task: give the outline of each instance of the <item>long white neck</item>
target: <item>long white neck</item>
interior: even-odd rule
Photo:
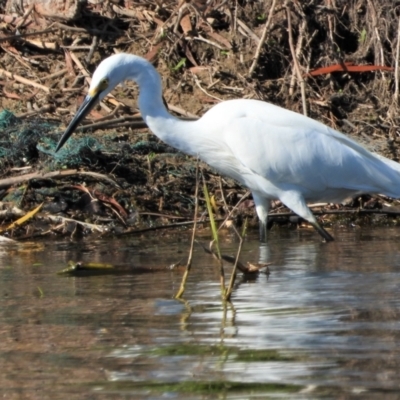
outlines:
[[[153,118],[173,118],[168,112],[163,102],[162,95],[162,82],[159,74],[152,64],[145,60],[141,60],[142,62],[138,63],[138,67],[134,78],[139,87],[139,97],[138,101],[140,110],[144,119]]]
[[[186,133],[184,127],[188,123],[180,120],[169,113],[164,104],[162,96],[162,82],[159,74],[152,64],[145,60],[140,58],[136,58],[135,62],[133,75],[129,77],[135,80],[139,87],[139,96],[138,103],[140,111],[144,120],[152,132],[162,140],[168,144],[184,152],[188,152],[187,145],[179,138]]]

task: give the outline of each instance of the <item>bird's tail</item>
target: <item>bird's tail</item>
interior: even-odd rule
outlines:
[[[395,170],[400,173],[400,164],[397,162],[389,159],[382,156],[380,156],[380,159],[386,163],[388,165]]]
[[[397,162],[375,153],[374,153],[380,161],[384,163],[389,169],[386,175],[388,179],[389,177],[391,187],[387,189],[386,193],[381,193],[396,198],[400,198],[400,164]]]

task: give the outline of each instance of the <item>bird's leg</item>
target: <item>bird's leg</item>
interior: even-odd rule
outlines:
[[[259,247],[259,259],[258,263],[263,264],[268,263],[270,260],[270,249],[267,243],[261,243]]]
[[[309,208],[308,207],[303,196],[299,192],[295,191],[286,191],[279,199],[289,208],[302,218],[306,220],[313,226],[326,242],[334,241],[334,238],[319,224]]]
[[[312,225],[323,238],[326,242],[334,241],[334,238],[317,222],[311,223]]]
[[[265,243],[267,242],[268,218],[268,213],[270,206],[270,201],[264,197],[260,194],[252,192],[253,198],[255,205],[256,210],[259,220],[260,242]]]
[[[262,243],[266,243],[267,241],[267,220],[263,220],[259,219],[259,232],[260,242]]]
[[[273,224],[273,220],[268,220],[268,216],[263,220],[259,219],[259,224],[260,242],[262,243],[266,243],[267,241],[267,232],[272,228]]]

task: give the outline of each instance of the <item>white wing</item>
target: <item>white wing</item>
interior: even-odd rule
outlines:
[[[221,103],[209,111],[202,119],[202,123],[208,123],[210,134],[219,139],[218,147],[224,144],[227,148],[224,154],[219,154],[226,161],[230,158],[231,170],[235,159],[237,164],[233,167],[241,169],[237,174],[242,175],[241,181],[246,184],[245,170],[249,170],[247,178],[252,174],[263,177],[274,185],[285,190],[291,188],[298,190],[307,198],[323,198],[322,193],[338,193],[342,190],[351,192],[381,192],[397,198],[400,193],[400,171],[393,168],[398,164],[369,152],[360,145],[342,134],[314,120],[267,103],[252,100],[238,100]],[[229,176],[229,172],[224,166],[222,160],[205,160]]]

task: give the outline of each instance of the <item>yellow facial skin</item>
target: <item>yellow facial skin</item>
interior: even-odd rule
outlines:
[[[100,81],[99,85],[89,91],[89,93],[88,93],[90,97],[94,97],[103,91],[107,89],[109,85],[109,81],[108,78],[104,78]]]

